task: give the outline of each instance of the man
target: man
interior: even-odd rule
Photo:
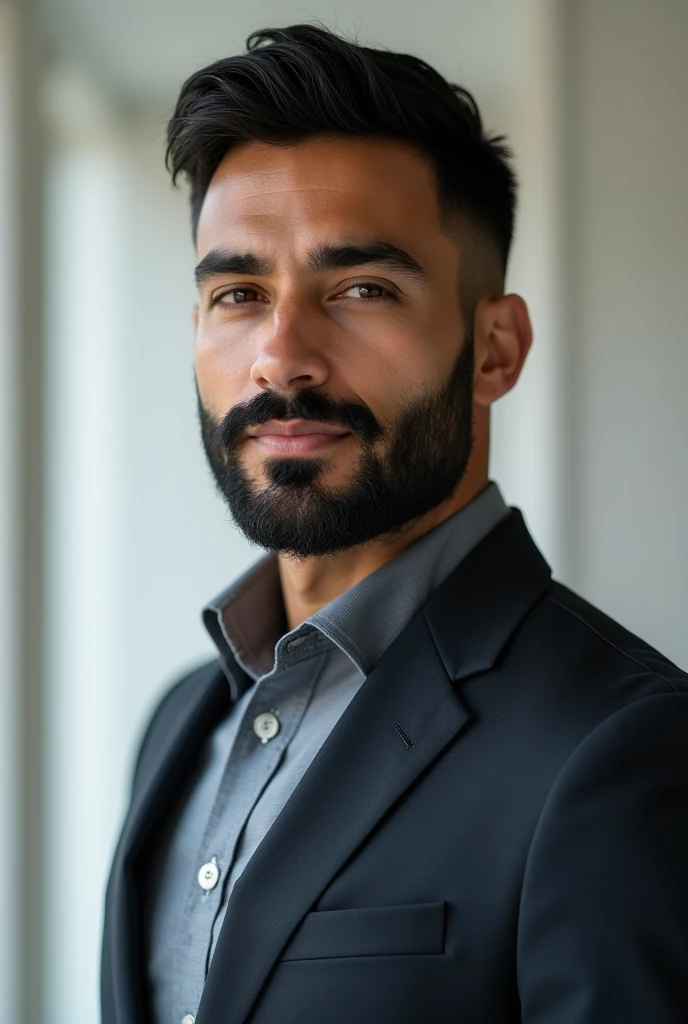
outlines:
[[[102,970],[103,1024],[446,1024],[684,1024],[688,1017],[688,678],[667,659],[553,579],[518,510],[507,506],[488,472],[490,406],[517,382],[532,339],[526,305],[503,289],[515,207],[515,181],[504,142],[486,137],[473,99],[416,58],[357,46],[315,26],[255,32],[244,55],[217,62],[186,81],[169,127],[168,167],[190,181],[199,298],[195,314],[195,368],[202,439],[212,474],[236,524],[266,554],[202,611],[218,656],[177,682],[159,704],[140,746],[129,810],[108,883]]]

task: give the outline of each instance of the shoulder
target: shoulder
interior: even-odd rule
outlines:
[[[688,674],[657,649],[567,587],[554,581],[544,598],[545,609],[561,636],[576,637],[589,648],[604,652],[618,664],[619,668],[632,673],[642,672],[656,676],[658,690],[688,692]]]
[[[462,697],[476,719],[483,724],[491,747],[497,744],[510,768],[514,786],[522,786],[525,778],[531,788],[533,808],[539,807],[564,766],[594,733],[598,743],[630,742],[637,716],[661,731],[667,727],[676,708],[681,719],[688,711],[688,675],[663,654],[565,586],[553,581],[517,626],[489,674],[467,678],[460,687]],[[595,744],[586,748],[594,755]]]
[[[610,713],[637,699],[664,693],[688,694],[688,674],[657,649],[561,583],[553,581],[522,622],[513,639],[507,660],[520,670],[526,666],[534,685],[553,695],[567,693],[573,702],[599,706],[600,712]]]
[[[665,684],[666,689],[685,691],[688,686],[688,675],[667,657],[640,637],[628,630],[598,608],[561,584],[554,582],[545,597],[545,601],[562,631],[579,634],[590,644],[614,653],[619,659],[619,668],[622,664],[630,672],[644,671],[654,675]]]

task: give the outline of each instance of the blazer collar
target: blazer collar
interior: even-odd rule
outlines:
[[[551,569],[530,535],[520,510],[512,506],[510,514],[474,548],[450,576],[430,596],[425,606],[425,616],[437,650],[449,677],[455,680],[490,669],[512,633],[535,602],[551,583]]]
[[[381,658],[336,725],[234,887],[196,1018],[198,1024],[243,1024],[288,939],[336,873],[393,804],[447,745],[456,740],[470,718],[455,684],[470,675],[488,671],[520,621],[549,586],[551,571],[530,537],[519,509],[515,509],[479,544],[431,596]]]

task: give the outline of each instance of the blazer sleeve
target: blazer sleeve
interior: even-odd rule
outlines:
[[[523,1024],[686,1024],[688,1020],[688,692],[676,691],[648,696],[614,713],[591,732],[568,759],[551,790],[535,830],[525,869],[518,928],[517,965]]]

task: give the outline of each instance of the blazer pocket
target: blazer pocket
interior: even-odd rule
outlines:
[[[444,941],[446,902],[430,903],[311,912],[306,915],[281,957],[282,961],[380,955],[438,954],[444,952]]]

